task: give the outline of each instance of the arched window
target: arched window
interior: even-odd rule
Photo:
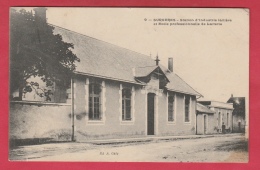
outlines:
[[[102,119],[101,114],[101,108],[100,110],[101,100],[100,94],[101,92],[101,88],[99,84],[94,83],[89,85],[89,120],[100,120]]]
[[[122,92],[122,120],[129,121],[132,119],[131,110],[131,90],[126,88],[127,89],[123,89]]]
[[[168,96],[168,121],[174,121],[174,96]]]

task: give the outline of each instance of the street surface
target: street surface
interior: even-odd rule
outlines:
[[[60,143],[24,146],[11,149],[9,156],[10,160],[39,161],[72,161],[104,162],[108,161],[115,162],[248,162],[248,154],[247,143],[243,135],[237,134],[239,135],[232,135],[211,137],[192,139],[183,139],[167,141],[168,140],[163,140],[148,142],[127,143],[99,145],[86,143]]]

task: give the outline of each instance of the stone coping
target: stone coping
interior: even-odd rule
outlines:
[[[41,106],[45,105],[56,106],[71,106],[71,104],[69,103],[53,103],[49,102],[35,101],[10,101],[10,104],[14,104],[29,105],[36,105]]]

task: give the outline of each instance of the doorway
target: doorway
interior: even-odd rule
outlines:
[[[207,118],[205,114],[204,116],[204,134],[206,134],[207,130]]]
[[[155,127],[154,123],[155,123],[154,119],[155,107],[154,105],[155,101],[155,94],[151,93],[148,93],[147,108],[147,135],[154,135]]]

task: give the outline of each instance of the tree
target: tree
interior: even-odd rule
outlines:
[[[22,100],[22,94],[30,92],[39,88],[38,82],[29,82],[28,79],[32,77],[40,77],[42,81],[46,83],[46,87],[52,86],[54,82],[57,84],[65,86],[69,86],[70,80],[74,70],[75,70],[75,63],[80,61],[78,57],[71,51],[75,46],[71,43],[63,42],[61,34],[54,35],[53,33],[54,27],[46,23],[46,8],[34,8],[35,14],[34,14],[23,9],[19,11],[12,9],[10,15],[10,87],[10,94],[19,88],[19,100]],[[45,97],[47,101],[50,100],[51,91],[46,89],[41,89],[42,92],[37,92],[38,96]]]

